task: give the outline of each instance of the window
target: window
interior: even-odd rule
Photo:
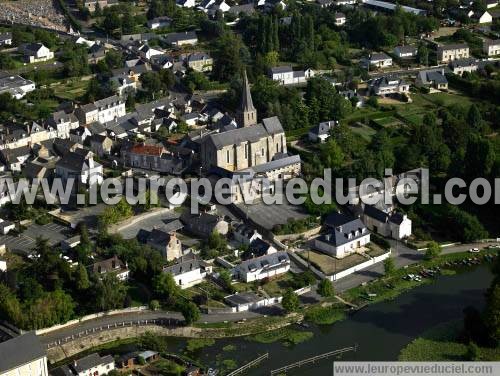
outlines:
[[[248,144],[245,144],[244,155],[245,153],[245,159],[248,159]]]
[[[226,160],[227,158],[227,163],[231,162],[230,161],[230,152],[231,151],[227,150],[227,156]]]
[[[261,155],[264,156],[265,154],[264,148],[262,148],[261,151]]]

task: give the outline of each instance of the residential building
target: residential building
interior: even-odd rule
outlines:
[[[195,0],[176,0],[176,4],[179,6],[187,8],[191,8],[195,7],[196,3]]]
[[[340,12],[336,12],[334,16],[335,20],[335,25],[337,26],[341,26],[345,25],[347,19],[345,14]]]
[[[270,78],[273,80],[278,82],[282,85],[288,85],[301,84],[306,82],[309,78],[314,77],[314,72],[311,68],[304,71],[294,71],[291,66],[281,66],[277,67],[271,68],[270,73]]]
[[[7,235],[10,231],[15,229],[15,227],[16,227],[14,223],[8,220],[3,220],[5,219],[0,218],[0,234],[3,235]]]
[[[34,332],[29,332],[0,343],[0,376],[49,376],[47,365],[47,358],[45,348],[40,341]]]
[[[155,30],[156,29],[165,27],[169,27],[172,21],[171,17],[163,16],[161,17],[157,17],[147,21],[147,25],[149,29]]]
[[[160,228],[154,228],[147,236],[146,240],[146,244],[160,251],[163,257],[164,257],[169,261],[177,259],[182,256],[182,244],[180,240],[176,235],[176,231],[166,231]]]
[[[384,11],[395,11],[396,7],[398,4],[390,2],[375,0],[360,0],[360,3],[366,7]],[[425,10],[416,8],[403,5],[401,8],[403,11],[417,15],[425,16],[428,12]]]
[[[35,82],[25,79],[17,74],[12,76],[8,75],[0,78],[0,94],[7,93],[11,94],[14,98],[18,99],[22,99],[27,93],[34,91],[36,87]]]
[[[473,20],[479,24],[491,23],[493,20],[493,16],[487,11],[483,11],[485,12],[473,12],[473,14],[469,17]]]
[[[329,137],[330,136],[330,132],[333,128],[333,127],[339,124],[338,121],[333,120],[331,121],[322,122],[315,126],[311,128],[308,134],[308,137],[310,141],[315,142],[325,142]]]
[[[370,243],[370,233],[366,227],[360,219],[337,213],[333,213],[325,220],[325,224],[328,229],[328,233],[318,236],[313,242],[313,247],[322,252],[337,258],[342,258],[356,252],[369,243]]]
[[[96,155],[100,157],[111,154],[111,150],[113,146],[113,141],[105,135],[95,134],[90,136],[90,150]]]
[[[241,256],[242,260],[254,259],[254,258],[272,254],[279,251],[272,245],[266,241],[259,237],[255,239],[250,243],[248,249]]]
[[[433,88],[439,90],[448,90],[448,81],[446,77],[443,69],[433,69],[431,70],[420,71],[417,75],[415,83],[417,87],[422,87]]]
[[[59,111],[52,113],[47,122],[47,126],[55,130],[58,138],[65,139],[69,138],[70,131],[79,127],[79,121],[77,117],[73,113],[69,113],[69,114],[64,111]]]
[[[164,54],[164,52],[160,50],[153,48],[146,44],[143,44],[138,50],[139,54],[142,58],[147,60],[151,59],[151,57]]]
[[[116,276],[119,280],[124,281],[128,280],[129,276],[129,270],[127,264],[121,261],[116,255],[111,258],[101,261],[97,262],[93,264],[89,267],[90,271],[97,274],[102,276],[106,274],[112,274]]]
[[[316,3],[322,8],[327,8],[332,6],[333,4],[334,6],[334,0],[316,0]]]
[[[198,39],[195,31],[187,31],[186,32],[172,33],[165,35],[164,38],[165,42],[170,44],[174,46],[193,45],[195,45],[198,43]]]
[[[150,61],[151,65],[157,69],[167,69],[172,68],[175,62],[174,58],[173,57],[166,54],[162,54],[160,55],[156,55],[151,57]]]
[[[104,60],[105,56],[108,51],[103,44],[95,43],[89,48],[89,51],[87,55],[87,60],[89,64],[96,64],[100,61]]]
[[[19,50],[24,56],[25,61],[29,63],[35,63],[40,62],[47,61],[54,58],[54,53],[41,43],[28,43],[19,47]]]
[[[401,59],[405,59],[417,57],[418,51],[417,47],[409,45],[405,45],[407,46],[396,46],[394,49],[394,55]]]
[[[187,57],[186,62],[187,67],[199,72],[207,72],[212,71],[213,59],[206,53],[192,53]]]
[[[185,210],[181,215],[180,220],[184,226],[184,229],[188,232],[206,239],[213,233],[216,232],[222,235],[226,235],[229,230],[229,224],[222,218],[217,215],[205,213],[204,212],[197,214],[191,214],[189,210]]]
[[[99,112],[97,108],[93,103],[89,103],[81,106],[77,108],[76,109],[74,113],[77,118],[82,125],[89,124],[93,122],[98,121],[98,116]]]
[[[107,7],[118,4],[118,0],[84,0],[83,4],[85,8],[86,8],[91,12],[95,12],[97,8],[101,9],[101,10]]]
[[[226,303],[230,306],[235,308],[237,312],[243,312],[257,309],[263,307],[275,304],[280,303],[282,299],[281,297],[261,297],[252,292],[240,292],[232,295],[226,296],[224,299]]]
[[[21,172],[25,163],[26,163],[31,156],[31,148],[26,145],[15,148],[5,148],[0,150],[0,160],[9,171],[16,172]]]
[[[131,144],[121,150],[121,158],[124,165],[125,166],[172,174],[175,175],[179,175],[189,167],[191,163],[191,158],[177,153],[168,152],[162,145]]]
[[[99,100],[94,102],[95,107],[96,107],[98,112],[97,121],[103,124],[110,121],[114,120],[126,114],[125,101],[119,97],[115,95],[110,97]]]
[[[500,55],[500,39],[496,40],[484,40],[483,43],[483,52],[487,54],[489,56],[493,56]]]
[[[12,45],[12,33],[10,32],[3,32],[1,33],[0,34],[0,46],[8,46]]]
[[[242,223],[241,223],[234,228],[233,233],[234,239],[240,244],[249,246],[254,240],[263,238],[262,237],[262,235],[255,229],[250,228],[246,224]]]
[[[110,355],[102,357],[96,353],[92,353],[82,358],[75,360],[70,364],[61,366],[51,371],[51,376],[99,376],[107,374],[115,369],[115,365],[114,358]]]
[[[410,84],[406,82],[402,79],[397,76],[387,75],[389,76],[384,76],[374,79],[369,82],[368,86],[371,92],[376,95],[383,96],[394,94],[408,94],[410,90]]]
[[[125,97],[129,95],[127,94],[135,93],[137,89],[137,82],[133,79],[129,77],[125,76],[127,77],[113,77],[109,80],[114,83],[116,88],[116,94],[120,97]]]
[[[388,210],[383,210],[371,205],[364,205],[362,219],[367,228],[371,231],[386,237],[390,237],[399,240],[409,237],[412,233],[412,221],[407,216],[407,215],[390,209]]]
[[[448,63],[454,60],[466,58],[469,58],[469,49],[468,45],[464,43],[458,44],[452,44],[440,46],[437,49],[437,56],[438,62],[443,63]]]
[[[275,277],[287,272],[290,270],[290,260],[288,254],[285,252],[277,252],[244,261],[236,267],[234,272],[240,280],[246,283]]]
[[[449,66],[453,73],[461,76],[462,75],[466,72],[471,73],[477,71],[479,68],[478,60],[477,60],[473,58],[466,58],[464,59],[460,59],[454,60],[450,62]]]
[[[163,268],[163,273],[171,273],[177,285],[183,289],[191,287],[202,282],[206,277],[208,275],[212,273],[212,267],[207,263],[199,259],[194,254],[190,254],[180,258],[179,262],[173,265],[169,266]]]
[[[370,54],[368,62],[370,66],[381,68],[384,68],[392,66],[393,62],[392,58],[385,53],[381,52],[383,53],[374,53]]]
[[[97,184],[101,184],[103,180],[103,166],[93,160],[93,153],[81,149],[74,152],[69,152],[62,157],[56,164],[56,176],[65,180],[72,178],[76,180],[77,183],[87,186]]]
[[[487,10],[488,9],[494,8],[499,4],[498,0],[486,0],[485,2]]]

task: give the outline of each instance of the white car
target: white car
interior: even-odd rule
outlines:
[[[468,250],[470,251],[468,252],[473,253],[478,253],[481,251],[477,248],[472,248]]]
[[[492,249],[500,249],[500,244],[492,244],[494,245],[490,245],[489,248]]]

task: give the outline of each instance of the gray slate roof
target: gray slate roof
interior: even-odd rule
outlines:
[[[33,331],[7,341],[0,344],[0,373],[4,373],[17,367],[46,356],[45,350],[40,341]]]

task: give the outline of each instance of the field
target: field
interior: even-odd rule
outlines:
[[[51,87],[54,91],[54,95],[62,100],[74,100],[78,99],[83,96],[87,88],[88,84],[88,80],[80,79],[73,80],[68,80],[65,82],[57,82],[52,84]]]

